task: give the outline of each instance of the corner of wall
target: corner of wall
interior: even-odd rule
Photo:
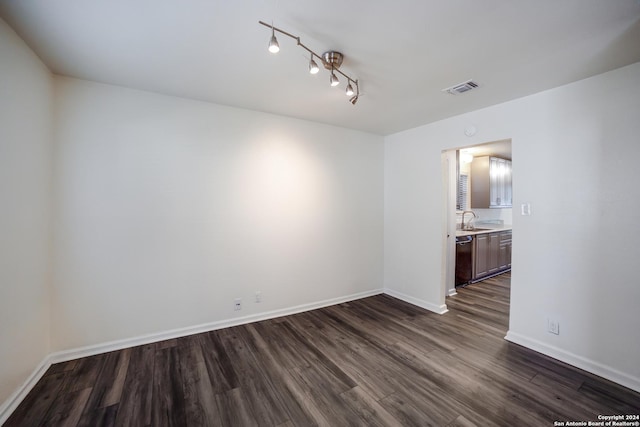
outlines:
[[[3,238],[0,242],[0,252],[6,268],[0,268],[0,280],[3,284],[0,308],[3,312],[3,321],[0,325],[0,421],[1,424],[49,367],[48,355],[51,349],[51,313],[52,261],[51,220],[53,147],[52,140],[53,112],[53,76],[47,67],[6,23],[0,18],[0,76],[3,86],[0,104],[3,114],[0,118],[0,142],[6,150],[0,158],[0,179],[12,185],[0,187],[0,197],[7,205],[0,228]]]

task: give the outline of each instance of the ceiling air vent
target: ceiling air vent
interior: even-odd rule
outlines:
[[[442,90],[443,92],[447,92],[453,95],[456,95],[464,93],[479,87],[478,83],[471,80],[467,81]]]

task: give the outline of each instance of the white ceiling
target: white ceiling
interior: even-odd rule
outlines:
[[[118,85],[306,119],[385,135],[537,92],[640,61],[640,0],[397,0],[391,1],[283,0],[0,0],[0,14],[55,73]],[[344,93],[344,84],[330,89],[326,70],[313,77],[307,73],[308,56],[294,41],[280,35],[281,52],[274,56],[266,50],[271,32],[257,22],[264,20],[300,37],[302,42],[318,53],[336,49],[346,56],[341,70],[360,80],[363,96],[354,107]],[[479,90],[456,96],[441,93],[441,89],[472,78],[483,85]]]

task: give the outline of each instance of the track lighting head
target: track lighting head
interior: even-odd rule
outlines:
[[[316,74],[319,72],[319,68],[317,63],[315,62],[313,58],[313,54],[312,54],[310,59],[309,66],[309,70],[310,74]]]
[[[339,81],[337,77],[333,71],[332,71],[330,79],[330,83],[332,87],[339,85]]]
[[[346,95],[350,97],[349,101],[355,105],[360,94],[359,89],[359,83],[357,79],[353,79],[342,71],[339,70],[344,58],[342,53],[335,51],[328,51],[320,55],[310,49],[301,42],[299,37],[259,20],[259,24],[270,28],[272,32],[269,44],[269,51],[273,53],[279,52],[279,45],[275,35],[276,30],[279,33],[296,40],[298,46],[304,49],[310,54],[309,63],[309,70],[310,74],[316,74],[320,71],[318,65],[314,59],[314,56],[322,61],[322,65],[331,72],[330,77],[330,85],[335,88],[340,82],[336,73],[341,74],[347,81]]]
[[[352,96],[354,93],[353,86],[352,88],[351,81],[350,82],[349,80],[348,85],[346,89],[346,92],[345,92],[347,96]]]
[[[275,31],[272,26],[272,35],[270,40],[268,49],[271,53],[275,53],[279,52],[280,48],[279,49],[279,44],[275,36]]]

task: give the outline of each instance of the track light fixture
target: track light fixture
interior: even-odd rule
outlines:
[[[356,84],[356,94],[349,99],[349,102],[353,105],[355,105],[359,98],[360,93],[359,92],[359,87],[357,79],[355,82]],[[349,86],[348,85],[346,93],[348,97],[349,96],[353,95],[353,90],[352,88],[350,92],[349,90]]]
[[[332,66],[332,70],[330,78],[330,85],[333,87],[339,85],[339,81],[336,75],[335,74],[333,67]]]
[[[338,69],[343,61],[343,57],[342,53],[334,51],[323,52],[322,56],[316,53],[300,42],[300,38],[262,21],[258,23],[271,29],[272,33],[268,48],[271,53],[276,53],[280,50],[278,42],[275,35],[276,31],[289,37],[296,40],[298,46],[310,53],[309,68],[309,74],[316,74],[320,71],[318,65],[313,57],[320,59],[324,67],[331,72],[330,79],[330,85],[333,87],[338,86],[340,82],[336,74],[337,73],[347,79],[346,95],[351,97],[349,100],[354,106],[357,101],[359,96],[359,84],[357,79],[353,79],[349,76]],[[355,96],[351,96],[354,94],[354,85],[355,87]]]
[[[279,49],[279,44],[275,36],[275,33],[273,27],[272,30],[272,35],[269,44],[268,49],[271,53],[275,53],[279,52],[280,48]]]
[[[313,58],[313,54],[311,54],[309,65],[309,70],[310,74],[316,74],[319,72],[319,68],[317,64],[314,60]]]
[[[349,99],[349,102],[353,105],[355,105],[359,98],[359,95],[357,95],[353,96],[353,97]]]
[[[354,93],[353,88],[350,82],[349,82],[345,92],[347,96],[352,96]]]

